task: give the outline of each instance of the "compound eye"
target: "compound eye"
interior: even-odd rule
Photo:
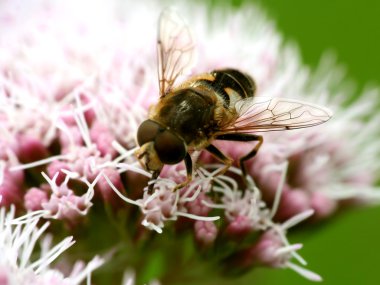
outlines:
[[[151,120],[145,120],[139,127],[137,133],[137,140],[139,145],[141,146],[148,142],[153,141],[155,138],[158,132],[161,127],[159,124]]]
[[[180,138],[170,131],[166,129],[164,132],[160,133],[156,136],[155,143],[154,145],[158,156],[161,161],[165,164],[174,164],[178,163],[184,159],[186,155],[186,149],[185,142]]]

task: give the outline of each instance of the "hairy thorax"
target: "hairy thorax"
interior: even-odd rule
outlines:
[[[149,118],[155,121],[170,129],[183,138],[190,149],[201,149],[208,145],[210,140],[215,132],[220,128],[220,124],[224,121],[229,120],[229,116],[223,106],[219,102],[218,98],[212,92],[198,88],[187,88],[176,91],[162,99],[159,103],[150,110]]]

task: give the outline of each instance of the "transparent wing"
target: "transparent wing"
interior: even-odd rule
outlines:
[[[327,121],[332,117],[332,112],[327,108],[320,106],[296,100],[283,98],[278,98],[252,97],[238,101],[235,106],[238,114],[238,118],[234,123],[224,127],[217,133],[250,133],[270,131],[281,130],[286,130],[302,128],[318,125]]]
[[[172,87],[179,75],[189,72],[195,61],[195,54],[194,50],[195,44],[190,28],[188,26],[175,10],[171,9],[166,9],[161,13],[159,21],[159,26],[157,43],[158,51],[158,72],[159,80],[160,98],[166,95]]]

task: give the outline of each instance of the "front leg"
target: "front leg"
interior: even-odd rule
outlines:
[[[243,177],[245,178],[247,174],[246,168],[244,163],[247,159],[248,160],[256,155],[263,142],[263,137],[258,135],[250,134],[243,134],[236,133],[232,134],[228,134],[220,135],[215,138],[218,140],[239,141],[241,142],[256,141],[258,142],[255,146],[249,153],[239,159],[239,165],[241,169]]]
[[[154,171],[152,174],[152,176],[150,180],[152,181],[157,179],[161,171],[161,170],[157,171]],[[148,193],[152,193],[153,192],[153,188],[154,188],[155,183],[156,182],[152,183],[148,186]]]
[[[192,180],[192,173],[193,169],[191,156],[187,153],[184,159],[187,173],[187,176],[185,181],[179,184],[177,184],[173,190],[173,192],[177,191],[177,190],[182,188],[188,185]]]

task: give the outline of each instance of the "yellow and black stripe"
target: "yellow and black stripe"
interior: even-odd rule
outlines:
[[[242,99],[254,96],[256,88],[254,80],[248,75],[238,70],[234,69],[224,69],[222,70],[215,70],[210,73],[213,77],[213,80],[209,80],[203,79],[202,83],[208,86],[214,90],[218,96],[222,98],[224,107],[228,109],[230,106],[231,99],[228,90],[232,90]]]

